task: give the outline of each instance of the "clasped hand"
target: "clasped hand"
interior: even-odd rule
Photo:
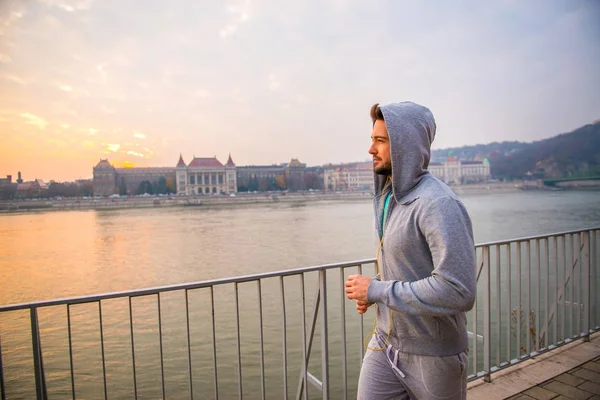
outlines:
[[[368,289],[371,279],[365,276],[356,274],[358,275],[350,275],[345,283],[345,291],[348,299],[356,301],[356,308],[358,313],[361,314],[365,313],[372,304],[368,302],[367,293],[368,295]]]

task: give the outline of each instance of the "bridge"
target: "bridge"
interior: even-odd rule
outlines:
[[[358,374],[364,351],[363,341],[372,328],[374,312],[359,316],[344,294],[344,282],[349,274],[374,274],[374,258],[356,261],[130,291],[29,303],[0,306],[0,399],[94,398],[287,399],[355,399]],[[564,373],[578,378],[573,366],[586,365],[591,372],[598,362],[600,311],[598,306],[600,227],[480,244],[476,245],[478,292],[474,309],[468,313],[470,358],[469,373],[469,398],[506,398],[546,382],[540,389],[551,391],[547,380]],[[536,381],[526,378],[527,371],[535,371]],[[594,384],[594,374],[579,377]]]

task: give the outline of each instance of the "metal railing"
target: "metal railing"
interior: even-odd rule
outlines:
[[[374,274],[374,259],[357,261],[171,286],[0,307],[0,399],[101,397],[107,398],[297,398],[354,398],[364,350],[363,341],[373,322],[373,312],[358,316],[352,302],[346,302],[343,284],[349,274]],[[478,293],[474,308],[468,315],[470,346],[470,380],[481,378],[490,381],[494,372],[578,339],[589,340],[589,334],[599,330],[598,288],[600,264],[598,228],[587,229],[476,245],[478,264]]]

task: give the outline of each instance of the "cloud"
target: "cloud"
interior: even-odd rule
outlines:
[[[117,152],[121,146],[119,145],[121,144],[107,144],[107,148],[112,152]]]
[[[13,10],[6,13],[3,10],[4,17],[0,17],[0,37],[6,36],[7,34],[20,19],[25,15],[25,12],[22,8],[17,10]],[[14,4],[15,5],[18,3],[14,2],[12,3],[7,3],[10,5]]]
[[[26,123],[33,125],[39,128],[40,129],[45,129],[45,128],[48,124],[48,122],[42,118],[39,117],[30,113],[22,113],[20,114],[19,114],[22,118],[26,120]]]
[[[59,85],[59,89],[66,92],[72,92],[73,90],[74,89],[70,86],[66,85]]]
[[[99,132],[99,129],[91,128],[89,128],[88,131],[89,135],[93,136],[94,135],[98,132]]]
[[[15,75],[9,74],[3,74],[1,77],[6,80],[22,85],[24,85],[28,84],[28,80],[25,79]]]
[[[136,156],[142,158],[144,158],[144,154],[138,152],[132,151],[127,151],[127,154]]]
[[[41,2],[49,6],[53,6],[61,9],[70,13],[78,11],[87,10],[89,9],[92,3],[92,0],[41,0]]]
[[[133,134],[133,137],[139,139],[145,139],[146,137],[146,135],[140,132],[137,132]]]
[[[135,163],[128,161],[124,161],[122,164],[122,168],[133,168],[137,166],[137,163]]]
[[[9,55],[1,53],[0,54],[0,63],[9,63],[13,60],[12,59]]]
[[[96,147],[96,144],[92,141],[88,140],[85,140],[80,143],[82,147],[83,147],[86,149],[92,149]]]
[[[105,69],[105,68],[107,64],[100,64],[96,66],[96,69],[100,76],[100,79],[102,83],[106,83],[107,81],[107,73]]]
[[[223,28],[219,31],[219,35],[224,38],[234,35],[237,31],[239,25],[243,23],[248,21],[250,17],[249,6],[249,1],[246,1],[244,5],[231,5],[227,7],[227,11],[230,15],[229,20]]]
[[[232,24],[228,25],[227,25],[224,27],[219,31],[219,35],[223,38],[234,35],[237,30],[237,26],[235,25],[230,25]]]
[[[281,82],[274,74],[270,74],[268,78],[269,82],[269,90],[274,91],[275,91],[281,86]]]

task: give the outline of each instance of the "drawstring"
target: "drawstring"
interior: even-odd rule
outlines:
[[[397,367],[398,360],[399,350],[394,350],[391,345],[388,345],[387,350],[387,355],[388,359],[391,363],[393,370],[395,370],[402,378],[406,377],[404,373]],[[394,354],[393,362],[391,359],[391,353],[395,353]]]

